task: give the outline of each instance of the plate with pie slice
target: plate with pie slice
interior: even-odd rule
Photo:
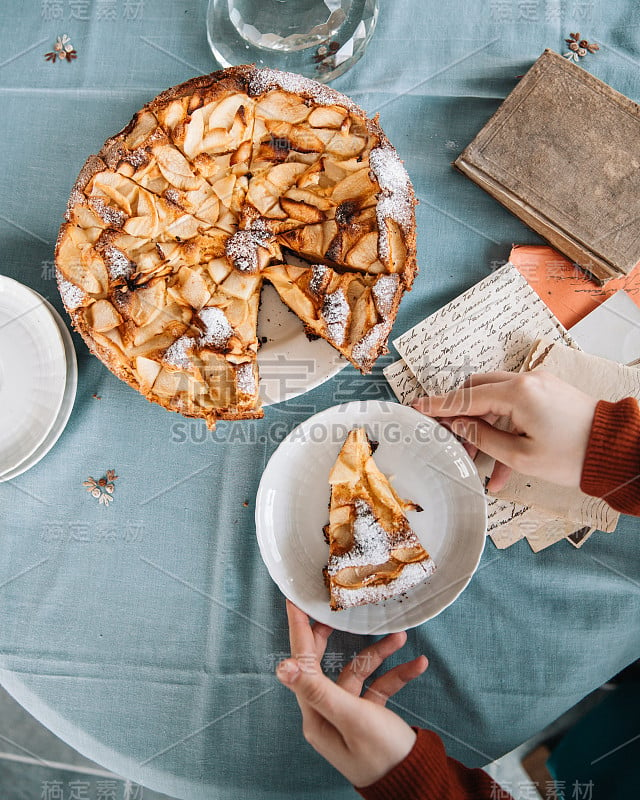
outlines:
[[[357,401],[336,406],[314,415],[291,432],[273,454],[263,474],[256,500],[256,531],[263,562],[281,591],[314,619],[352,633],[379,635],[414,627],[435,616],[456,600],[472,578],[482,555],[486,534],[486,497],[475,467],[463,447],[447,429],[411,408],[396,403],[377,401]]]
[[[63,342],[56,322],[40,297],[18,282],[5,276],[0,276],[0,477],[14,469],[34,452],[44,440],[53,426],[62,404],[66,381],[66,362]]]

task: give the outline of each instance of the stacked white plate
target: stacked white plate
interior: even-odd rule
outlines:
[[[0,482],[7,481],[21,474],[41,460],[55,444],[65,427],[73,407],[77,385],[77,363],[71,335],[61,318],[52,306],[36,292],[8,277],[0,276]]]

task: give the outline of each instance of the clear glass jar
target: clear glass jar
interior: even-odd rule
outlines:
[[[224,67],[244,63],[254,63],[260,67],[267,66],[299,73],[322,82],[332,80],[345,72],[362,56],[374,32],[378,14],[378,0],[209,0],[207,19],[207,35],[214,57]]]

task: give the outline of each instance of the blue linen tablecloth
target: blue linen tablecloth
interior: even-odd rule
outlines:
[[[0,682],[37,718],[81,752],[130,779],[180,798],[353,798],[353,789],[303,742],[295,699],[273,679],[273,666],[288,650],[283,600],[260,560],[254,529],[254,497],[264,465],[283,435],[311,414],[347,399],[392,397],[378,365],[371,377],[361,377],[350,366],[329,382],[297,400],[266,409],[264,421],[220,424],[216,434],[151,404],[115,378],[75,336],[80,371],[77,401],[68,427],[54,450],[31,471],[0,487]],[[622,92],[639,101],[640,9],[632,0],[607,3],[549,0],[441,3],[399,0],[383,2],[377,31],[364,60],[334,84],[379,118],[406,164],[421,202],[418,208],[420,274],[393,328],[398,335],[505,261],[512,242],[537,243],[540,239],[449,165],[546,46],[564,52],[564,38],[577,29],[602,48],[581,65]],[[565,541],[535,556],[524,541],[503,552],[488,543],[478,572],[461,598],[440,616],[410,632],[403,659],[425,652],[432,663],[426,675],[399,694],[395,708],[411,723],[439,731],[450,754],[470,765],[481,765],[512,749],[640,655],[640,544],[638,522],[624,517],[614,535],[595,534],[580,552]],[[61,309],[53,277],[52,249],[70,188],[84,159],[160,90],[216,67],[206,45],[204,0],[43,2],[5,2],[0,9],[2,126],[0,197],[1,272],[35,288]],[[81,482],[112,467],[118,474],[114,505],[105,509],[86,493]],[[334,669],[363,644],[364,638],[340,634],[329,644]],[[48,63],[43,56],[65,32],[79,54],[73,63]],[[567,107],[567,126],[579,126],[588,109]],[[589,175],[566,175],[579,192],[589,190]]]

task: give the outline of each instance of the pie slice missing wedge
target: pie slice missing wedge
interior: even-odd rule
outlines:
[[[163,92],[143,107],[123,130],[106,140],[99,153],[88,158],[72,189],[56,248],[56,270],[61,297],[74,325],[92,351],[119,377],[154,403],[187,416],[204,418],[211,429],[218,420],[263,417],[259,393],[257,314],[263,280],[270,280],[291,309],[298,313],[308,333],[325,338],[362,373],[368,373],[385,346],[403,294],[411,288],[416,272],[415,194],[403,164],[375,118],[371,119],[348,98],[332,89],[290,73],[241,65],[197,78]],[[306,274],[282,264],[293,255],[307,265]]]
[[[364,429],[357,427],[349,433],[329,476],[331,491],[329,524],[324,528],[329,547],[329,559],[324,574],[330,595],[330,608],[336,611],[356,606],[383,601],[408,591],[431,575],[435,569],[435,564],[412,529],[406,516],[407,510],[422,511],[417,504],[400,498],[374,462],[371,444]]]

